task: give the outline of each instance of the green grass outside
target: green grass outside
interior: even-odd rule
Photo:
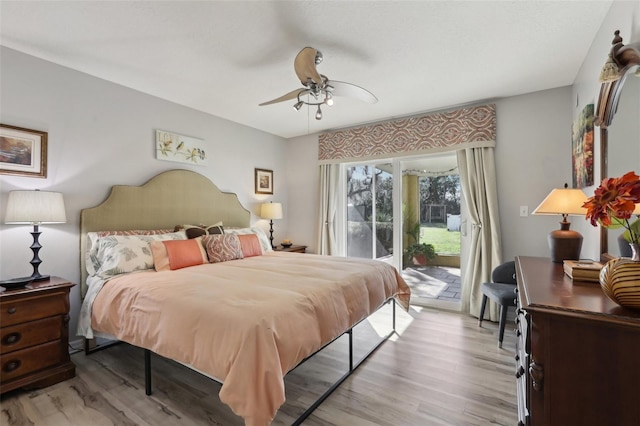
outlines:
[[[460,231],[448,231],[446,225],[447,224],[430,224],[428,225],[422,225],[420,231],[420,242],[433,244],[437,254],[441,254],[460,255]]]

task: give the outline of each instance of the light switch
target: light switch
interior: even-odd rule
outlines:
[[[520,216],[523,217],[527,217],[528,215],[528,206],[520,206]]]

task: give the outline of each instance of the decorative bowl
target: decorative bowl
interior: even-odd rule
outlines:
[[[292,243],[282,243],[281,245],[283,246],[281,247],[288,248],[292,246]]]

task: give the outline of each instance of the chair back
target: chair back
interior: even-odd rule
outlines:
[[[516,278],[515,261],[509,261],[500,265],[495,268],[492,273],[492,281],[495,283],[513,284],[513,285],[517,284]]]

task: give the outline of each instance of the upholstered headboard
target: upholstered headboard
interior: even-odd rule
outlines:
[[[195,172],[184,170],[171,170],[157,175],[141,186],[114,185],[106,200],[97,206],[81,210],[80,219],[80,239],[81,295],[85,295],[87,274],[86,267],[87,233],[98,231],[115,231],[149,229],[173,229],[176,225],[189,224],[202,224],[209,225],[221,221],[225,227],[248,227],[250,222],[250,212],[241,205],[236,194],[222,192],[207,178]]]

